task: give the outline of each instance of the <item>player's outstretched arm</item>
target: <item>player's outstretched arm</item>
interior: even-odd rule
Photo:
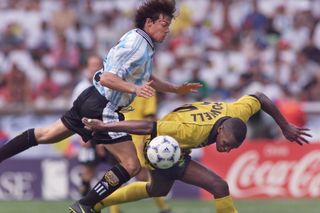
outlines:
[[[136,93],[136,95],[140,97],[147,98],[151,97],[155,95],[155,89],[151,87],[152,81],[151,81],[139,86],[129,82],[127,82],[121,79],[121,78],[114,74],[109,72],[107,72],[102,74],[100,80],[100,84],[104,86],[112,89],[115,90],[128,93]]]
[[[261,109],[272,117],[279,126],[281,129],[283,134],[289,141],[297,143],[302,146],[305,143],[309,143],[308,139],[305,137],[312,137],[311,135],[306,132],[310,130],[307,128],[300,128],[293,125],[288,122],[281,113],[271,100],[264,94],[260,92],[257,92],[253,95],[257,98],[258,98],[261,104]]]
[[[177,86],[169,82],[161,80],[155,76],[153,75],[152,74],[151,78],[153,81],[151,85],[154,88],[158,91],[163,92],[168,92],[180,94],[185,94],[191,92],[195,92],[200,88],[202,87],[202,84],[198,83],[184,83],[183,85],[179,86]]]
[[[101,131],[122,132],[126,132],[130,134],[144,135],[151,134],[153,128],[154,122],[150,121],[142,120],[138,120],[122,121],[110,123],[105,123],[100,120],[96,119],[92,119],[84,117],[83,119],[82,117],[82,121],[85,126],[85,128],[94,131]]]

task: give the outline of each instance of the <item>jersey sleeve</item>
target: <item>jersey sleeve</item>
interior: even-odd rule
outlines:
[[[124,41],[120,41],[112,50],[109,54],[104,64],[104,71],[110,72],[118,76],[123,79],[124,79],[137,69],[138,67],[142,65],[148,60],[147,53],[147,43],[143,38],[135,37],[135,40]]]
[[[228,115],[232,117],[237,117],[241,119],[245,122],[247,122],[251,116],[252,116],[261,109],[261,105],[259,100],[256,97],[252,96],[244,96],[232,103],[228,104]]]

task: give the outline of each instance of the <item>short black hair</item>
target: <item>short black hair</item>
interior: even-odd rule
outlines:
[[[233,135],[235,139],[239,144],[239,146],[240,146],[246,137],[247,130],[247,126],[246,126],[245,122],[244,122],[239,118],[234,118],[236,117],[232,118],[231,118],[225,121],[224,124],[227,128],[229,132]]]
[[[161,13],[162,14],[168,16],[172,19],[176,10],[175,7],[175,0],[145,0],[138,8],[135,15],[135,26],[138,28],[143,29],[145,23],[147,18],[149,18],[153,21],[159,19]]]

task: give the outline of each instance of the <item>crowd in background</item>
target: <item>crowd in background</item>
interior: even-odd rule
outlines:
[[[172,95],[158,94],[160,116],[179,104],[197,100],[220,100],[227,101],[255,91],[263,91],[298,125],[304,126],[306,122],[300,102],[320,102],[320,1],[312,0],[177,0],[177,16],[172,25],[171,32],[164,44],[157,45],[158,50],[154,58],[154,70],[155,74],[169,81],[179,84],[186,82],[200,82],[204,85],[198,93],[179,97]],[[84,66],[89,55],[98,55],[103,58],[125,32],[134,27],[132,17],[139,0],[1,0],[0,5],[0,107],[2,112],[7,113],[16,109],[64,110],[70,106],[70,97],[75,84],[81,80]],[[267,134],[264,128],[268,124],[259,126],[252,134]],[[256,120],[261,122],[261,115],[257,115]]]

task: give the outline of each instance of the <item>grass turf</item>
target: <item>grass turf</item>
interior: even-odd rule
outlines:
[[[308,213],[320,213],[320,201],[315,199],[313,200],[275,200],[237,200],[236,205],[240,213],[299,213],[303,212]],[[21,212],[26,213],[63,213],[67,212],[68,205],[70,205],[73,201],[45,201],[38,200],[34,201],[0,201],[0,213],[17,213]],[[195,200],[170,200],[169,203],[174,213],[215,213],[212,202]],[[159,212],[151,199],[125,204],[121,206],[123,213],[157,213]],[[102,212],[108,212],[106,209]]]

